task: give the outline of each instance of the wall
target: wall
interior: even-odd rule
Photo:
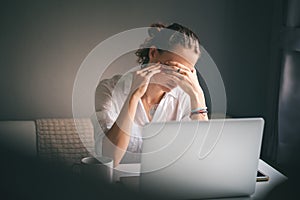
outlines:
[[[286,15],[283,23],[284,25],[281,32],[283,40],[281,50],[283,59],[282,66],[282,71],[280,92],[278,114],[278,134],[279,138],[278,159],[278,163],[282,168],[286,169],[288,164],[293,164],[291,165],[294,169],[293,176],[295,172],[299,176],[298,170],[300,163],[299,158],[294,153],[299,151],[300,138],[299,131],[300,127],[299,120],[300,115],[298,111],[300,108],[300,68],[300,15],[299,11],[300,7],[300,2],[296,0],[290,0],[286,2],[285,11]]]
[[[222,75],[226,88],[228,103],[228,113],[234,116],[265,116],[268,99],[267,93],[268,89],[269,52],[273,10],[272,1],[259,1],[236,0],[216,1],[207,1],[158,1],[119,1],[108,1],[104,2],[96,1],[50,1],[46,2],[34,1],[22,1],[2,4],[0,10],[1,30],[0,89],[1,93],[0,112],[0,120],[17,119],[21,120],[51,117],[72,117],[72,90],[75,77],[80,65],[89,52],[99,43],[112,35],[128,29],[147,26],[154,22],[160,21],[168,23],[173,22],[181,23],[194,30],[199,36],[202,44],[217,64]],[[134,62],[135,58],[131,56],[128,63]],[[116,71],[108,71],[107,74],[112,74]]]

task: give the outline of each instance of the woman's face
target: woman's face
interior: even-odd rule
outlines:
[[[191,70],[191,71],[196,69],[194,67],[199,57],[200,56],[191,49],[187,49],[180,46],[176,46],[172,51],[173,52],[167,51],[160,52],[155,48],[151,48],[149,52],[149,63],[155,63],[159,62],[162,64],[166,65],[166,69],[167,67],[167,62],[170,61],[176,62],[181,64],[185,66]],[[162,72],[153,76],[151,80],[151,83],[157,84],[160,86],[163,91],[168,92],[177,86],[177,84],[173,81],[171,76],[167,74],[162,71]]]

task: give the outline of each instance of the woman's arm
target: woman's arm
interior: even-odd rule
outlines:
[[[199,108],[207,108],[206,106],[204,93],[203,93],[202,89],[201,91],[197,91],[195,90],[190,96],[191,106],[191,110],[193,110]],[[208,116],[207,113],[196,113],[198,114],[193,114],[189,117],[193,120],[208,120]]]
[[[134,117],[135,115],[138,102],[138,98],[132,95],[131,97],[126,100],[122,109],[116,121],[111,128],[106,134],[106,137],[103,138],[102,145],[102,151],[103,155],[113,158],[114,162],[114,167],[118,165],[126,152],[126,150],[128,146],[131,134],[131,129],[133,122]]]
[[[113,125],[107,133],[102,142],[102,155],[110,157],[114,159],[114,167],[118,165],[122,159],[126,152],[130,140],[131,134],[131,130],[134,120],[139,99],[144,95],[148,87],[150,79],[153,75],[160,72],[160,63],[156,64],[133,73],[133,78],[130,93],[122,108],[120,113],[117,119]]]

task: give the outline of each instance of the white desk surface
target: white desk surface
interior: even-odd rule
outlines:
[[[265,182],[257,182],[256,185],[256,190],[254,194],[249,197],[229,198],[225,198],[228,199],[238,199],[242,200],[251,199],[262,199],[277,185],[287,180],[287,177],[282,174],[262,160],[259,160],[259,162],[258,169],[262,172],[269,176],[269,181]],[[140,168],[140,164],[139,163],[135,164],[121,164],[115,168],[114,175],[114,181],[119,181],[121,176],[122,177],[135,176],[139,176]]]

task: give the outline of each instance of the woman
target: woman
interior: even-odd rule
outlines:
[[[122,78],[114,88],[108,84],[101,86],[103,95],[97,103],[103,106],[97,114],[100,125],[105,133],[105,138],[99,134],[96,138],[96,149],[102,149],[102,154],[114,159],[114,165],[117,166],[121,161],[124,162],[128,161],[137,162],[141,147],[142,142],[141,127],[147,123],[152,122],[178,120],[208,120],[207,111],[204,94],[198,82],[196,71],[194,67],[200,55],[200,49],[199,40],[195,33],[185,27],[175,23],[168,26],[161,24],[154,24],[149,30],[149,37],[136,53],[138,60],[141,65],[140,69]]]

